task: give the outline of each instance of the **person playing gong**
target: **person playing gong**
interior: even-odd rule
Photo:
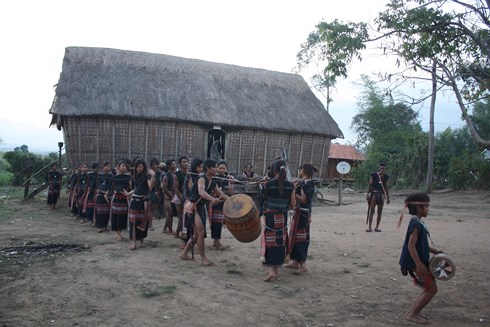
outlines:
[[[420,324],[430,324],[431,320],[427,317],[421,314],[422,309],[430,302],[437,292],[437,286],[436,281],[429,271],[429,265],[430,253],[438,254],[443,252],[429,246],[428,238],[430,234],[422,219],[428,216],[430,199],[428,195],[421,193],[416,193],[408,196],[405,201],[405,204],[412,216],[409,223],[399,262],[402,274],[405,276],[409,274],[413,278],[416,285],[420,286],[424,290],[416,298],[410,307],[405,316],[407,320]]]

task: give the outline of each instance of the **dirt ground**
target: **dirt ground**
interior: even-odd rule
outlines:
[[[217,264],[210,267],[178,259],[180,241],[162,233],[163,221],[156,221],[143,249],[129,251],[128,235],[122,242],[116,242],[114,232],[97,234],[94,228],[76,222],[62,204],[58,210],[50,211],[43,197],[27,202],[0,199],[0,326],[307,326],[406,326],[414,325],[404,319],[404,313],[420,290],[399,273],[398,261],[409,218],[408,212],[401,228],[397,229],[396,224],[403,201],[409,191],[393,193],[391,204],[385,206],[380,233],[365,233],[366,205],[363,193],[343,194],[344,205],[338,206],[330,203],[314,207],[312,221],[312,238],[308,263],[310,272],[302,276],[293,275],[289,269],[280,269],[280,279],[271,283],[262,282],[266,271],[260,264],[259,240],[249,243],[239,243],[225,228],[223,242],[229,249],[222,251],[208,249],[212,240],[206,239],[208,257]],[[490,291],[488,278],[490,269],[490,191],[462,191],[433,194],[427,223],[434,243],[452,257],[457,266],[456,276],[448,282],[438,282],[439,293],[423,312],[433,320],[433,326],[490,326]],[[324,191],[329,200],[338,200],[338,194]]]

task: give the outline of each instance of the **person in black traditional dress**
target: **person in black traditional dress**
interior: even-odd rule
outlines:
[[[156,206],[156,210],[155,217],[159,220],[165,217],[164,203],[164,199],[162,185],[161,181],[163,176],[166,172],[166,164],[162,162],[158,165],[158,168],[155,173],[155,177],[156,181],[155,186],[157,191],[156,198],[157,203]]]
[[[48,191],[47,204],[50,205],[52,210],[56,209],[57,202],[60,195],[61,187],[61,181],[62,177],[61,173],[57,171],[57,164],[55,163],[51,165],[51,170],[47,174],[46,178],[46,182],[48,186]]]
[[[174,203],[177,212],[178,222],[175,238],[180,238],[183,227],[183,209],[184,201],[183,197],[184,183],[185,178],[188,172],[189,163],[187,156],[181,156],[178,160],[179,169],[175,172],[176,182],[174,188],[175,195],[176,195]]]
[[[70,176],[67,187],[68,199],[68,207],[69,207],[73,217],[76,219],[78,209],[77,208],[76,204],[77,192],[76,185],[79,173],[80,173],[81,168],[82,164],[78,164],[75,168],[73,172]]]
[[[194,233],[194,215],[193,211],[187,210],[188,206],[190,202],[190,195],[192,188],[193,184],[197,181],[198,176],[202,173],[203,169],[203,160],[199,158],[194,158],[191,163],[190,172],[185,176],[183,186],[183,190],[182,194],[184,206],[183,207],[183,225],[181,235],[181,239],[185,242],[181,249],[184,249],[185,246],[192,237]],[[182,258],[186,259],[187,257]]]
[[[258,178],[258,176],[254,173],[252,164],[251,163],[247,163],[249,164],[246,164],[245,169],[242,175],[242,179],[248,181],[256,181]]]
[[[166,232],[170,235],[175,235],[175,232],[173,230],[173,223],[174,211],[172,201],[175,195],[174,186],[177,182],[175,174],[177,166],[176,165],[176,161],[170,158],[166,163],[168,170],[162,177],[161,181],[163,192],[164,200],[164,208],[166,215],[166,221],[163,228],[162,232]]]
[[[97,180],[99,165],[96,161],[91,164],[92,171],[87,174],[87,192],[84,203],[85,209],[86,219],[90,222],[92,227],[95,227],[94,215],[95,211],[95,206],[97,187]]]
[[[157,209],[158,205],[158,184],[160,183],[154,182],[150,191],[149,195],[148,208],[149,215],[148,228],[153,231],[153,221],[155,218],[155,213]],[[150,159],[150,165],[149,170],[152,171],[156,181],[160,181],[159,176],[158,169],[159,161],[155,158]]]
[[[268,274],[264,281],[272,281],[278,277],[278,268],[284,264],[286,257],[287,224],[288,210],[296,206],[296,199],[294,189],[294,185],[286,179],[286,164],[284,160],[276,160],[271,167],[275,177],[265,183],[261,197],[261,220],[262,224],[261,245],[261,253],[263,265],[268,268]]]
[[[225,248],[221,242],[221,237],[224,221],[224,217],[223,210],[224,202],[220,200],[220,202],[212,206],[210,212],[210,221],[211,237],[213,240],[213,247],[219,250],[224,250]],[[222,191],[224,193],[230,196],[233,194],[233,178],[228,174],[227,167],[227,162],[223,160],[218,162],[218,172],[215,178],[213,178],[217,185]]]
[[[190,194],[190,201],[194,207],[193,211],[194,215],[194,233],[193,238],[189,240],[180,256],[181,259],[186,260],[190,259],[187,254],[191,249],[193,245],[193,240],[195,239],[198,247],[198,251],[203,265],[208,266],[215,264],[205,256],[205,250],[204,239],[206,236],[206,221],[208,218],[208,209],[207,204],[212,205],[216,204],[221,200],[225,200],[229,197],[223,193],[212,179],[212,177],[216,175],[217,169],[217,164],[215,160],[209,158],[204,162],[203,166],[205,173],[199,176],[197,180],[193,185]],[[214,197],[209,194],[213,192],[218,196]]]
[[[136,250],[136,241],[140,241],[140,247],[144,247],[144,240],[147,236],[148,230],[148,223],[149,221],[148,216],[150,213],[148,209],[148,205],[150,189],[152,189],[155,182],[153,170],[148,170],[146,163],[143,159],[138,159],[134,164],[133,189],[130,193],[132,195],[129,207],[129,225],[130,223],[129,236],[131,240],[130,250]]]
[[[103,162],[103,171],[99,173],[98,172],[96,185],[97,191],[95,209],[95,226],[99,229],[98,232],[100,233],[108,230],[108,224],[110,216],[110,203],[109,192],[111,188],[112,184],[112,177],[111,166],[109,162]]]
[[[386,164],[380,164],[378,172],[371,174],[368,185],[368,189],[366,199],[368,202],[368,227],[365,232],[372,232],[372,224],[376,205],[377,207],[377,216],[376,225],[373,231],[380,232],[382,231],[379,228],[385,198],[388,205],[390,203],[389,190],[387,183],[389,178],[389,176],[385,174]]]
[[[80,220],[80,224],[85,223],[86,221],[85,201],[86,193],[88,183],[87,168],[87,164],[83,163],[80,168],[80,172],[78,175],[77,180],[75,185],[76,193],[77,218]]]
[[[112,190],[111,213],[110,212],[111,220],[111,229],[116,232],[116,239],[119,241],[123,239],[121,234],[123,230],[127,229],[128,225],[127,223],[128,217],[128,197],[132,188],[131,176],[128,173],[128,166],[126,162],[120,161],[117,166],[117,174],[112,177]]]
[[[306,263],[310,241],[310,234],[311,212],[312,202],[315,189],[314,181],[312,179],[314,173],[319,171],[317,168],[310,164],[303,164],[300,168],[299,177],[304,178],[296,188],[296,201],[299,202],[299,207],[296,208],[295,214],[291,222],[289,240],[290,259],[293,261],[285,267],[297,269],[293,274],[299,274],[307,272]]]

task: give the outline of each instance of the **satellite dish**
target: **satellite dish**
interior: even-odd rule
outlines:
[[[342,161],[337,164],[336,168],[339,173],[343,175],[349,173],[351,167],[348,162]]]

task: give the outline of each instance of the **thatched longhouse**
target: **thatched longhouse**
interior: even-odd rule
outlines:
[[[262,175],[274,158],[282,156],[285,148],[293,175],[300,163],[311,162],[321,169],[321,176],[326,176],[327,161],[331,139],[343,136],[339,127],[312,92],[302,77],[297,75],[157,54],[100,48],[67,47],[62,69],[51,111],[53,123],[63,130],[69,164],[96,160],[100,162],[107,160],[113,162],[121,158],[132,158],[139,156],[148,159],[154,157],[165,160],[183,155],[205,158],[209,156],[213,142],[220,139],[218,151],[228,162],[231,170],[241,171],[246,163],[252,163],[256,172]]]

